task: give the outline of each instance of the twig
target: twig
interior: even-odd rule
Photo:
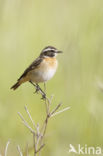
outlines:
[[[36,156],[37,151],[37,147],[36,142],[35,134],[33,134],[33,138],[34,146],[34,156]]]
[[[31,132],[32,133],[34,134],[35,132],[29,125],[23,117],[19,111],[18,114],[22,120],[23,123]]]
[[[19,145],[18,144],[17,149],[18,151],[20,156],[23,156],[22,152]]]
[[[29,112],[27,108],[27,106],[24,107],[32,123],[35,129],[37,129],[37,128]]]
[[[5,156],[7,156],[7,153],[8,147],[10,143],[10,141],[8,141],[6,145],[5,152]]]
[[[50,100],[49,98],[49,102],[51,105],[54,95],[51,95]]]
[[[46,145],[44,144],[42,145],[41,145],[39,149],[38,148],[37,153]]]
[[[39,92],[42,96],[43,97],[45,93],[44,104],[45,102],[46,116],[42,126],[39,126],[39,123],[36,125],[34,122],[28,109],[27,106],[24,107],[27,114],[33,126],[33,128],[31,128],[31,127],[21,114],[19,111],[18,114],[20,117],[23,123],[29,130],[31,132],[33,136],[33,142],[34,156],[37,156],[37,152],[40,156],[41,151],[43,148],[45,144],[44,143],[44,139],[46,132],[49,119],[50,118],[59,114],[65,111],[70,109],[70,107],[65,108],[57,112],[57,111],[60,107],[62,105],[61,103],[56,106],[53,110],[50,110],[50,108],[52,101],[52,97],[53,99],[52,95],[49,99],[46,94],[46,85],[44,82],[44,91],[42,91],[42,89],[38,86],[37,86],[31,82],[35,87],[39,87],[37,88]],[[20,149],[18,146],[19,150],[18,150],[20,154]],[[27,152],[28,154],[28,150],[27,148]],[[29,155],[27,154],[26,154],[27,156]],[[22,156],[21,154],[20,156]]]
[[[46,110],[46,114],[50,113],[49,112],[49,101],[47,97],[47,95],[45,99],[44,98],[45,102]],[[46,83],[44,81],[44,91],[46,95]],[[47,103],[47,101],[48,101],[48,102]]]
[[[51,117],[53,117],[61,113],[70,109],[70,107],[67,107],[51,115]]]
[[[58,104],[56,108],[50,113],[50,116],[52,116],[59,108],[62,104],[61,102],[60,104]]]
[[[38,122],[37,124],[37,133],[38,137],[40,133],[40,127]]]

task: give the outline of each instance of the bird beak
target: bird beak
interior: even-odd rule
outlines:
[[[57,50],[56,53],[64,53],[61,51]]]

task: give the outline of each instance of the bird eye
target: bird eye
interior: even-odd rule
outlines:
[[[51,50],[52,53],[54,53],[54,50]]]
[[[47,51],[49,52],[45,52],[45,56],[47,56],[51,57],[56,56],[54,55],[56,54],[51,51]]]

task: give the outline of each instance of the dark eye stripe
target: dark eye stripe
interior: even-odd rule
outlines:
[[[52,50],[50,51],[54,53],[55,51],[56,50]]]
[[[55,56],[54,50],[53,52],[49,51],[48,52],[44,52],[45,57],[46,56],[50,56],[51,57]]]
[[[55,51],[53,50],[47,50],[49,51],[44,51],[45,54],[50,53],[55,53]]]

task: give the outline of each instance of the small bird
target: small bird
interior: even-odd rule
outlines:
[[[11,89],[15,90],[23,83],[28,81],[29,82],[35,86],[36,87],[36,91],[38,91],[40,89],[42,91],[38,84],[38,83],[45,82],[51,79],[54,75],[57,69],[58,63],[57,59],[56,58],[56,57],[58,53],[62,53],[63,52],[58,50],[54,47],[52,46],[48,46],[44,48],[37,59],[33,61],[31,65],[27,68],[17,81],[17,83],[12,86]]]

